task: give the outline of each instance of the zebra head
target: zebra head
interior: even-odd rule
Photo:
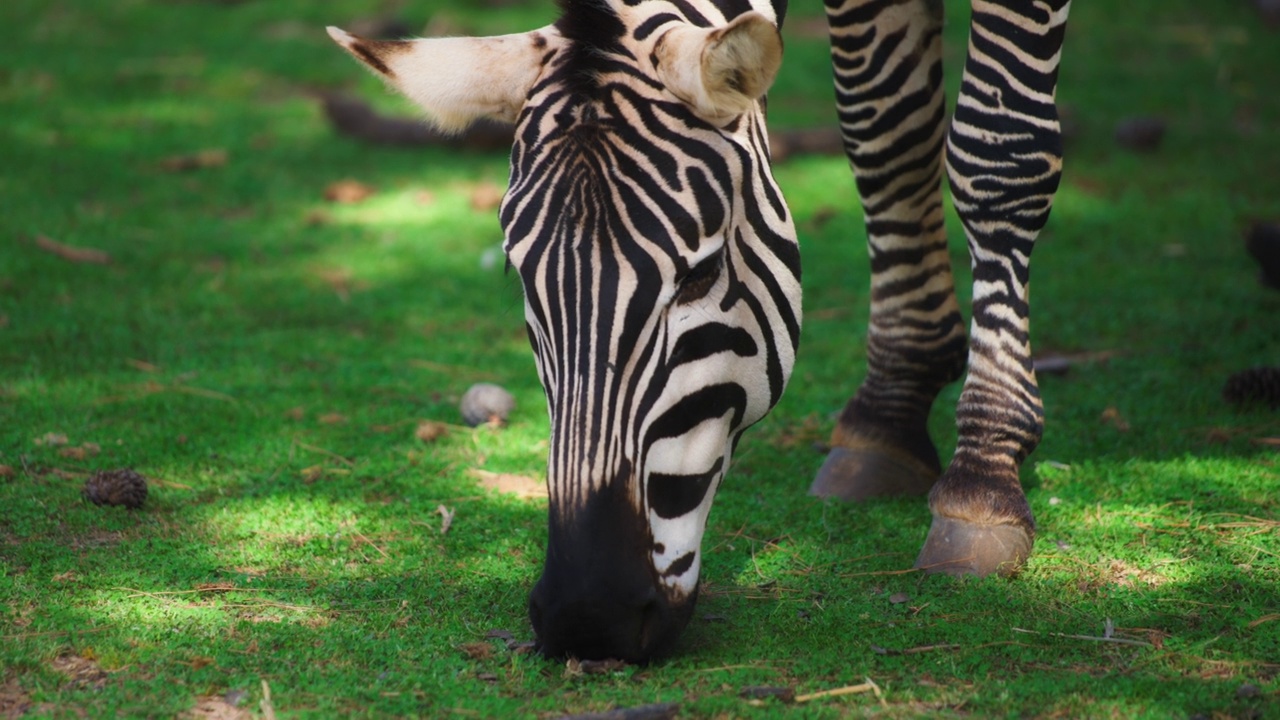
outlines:
[[[794,226],[770,170],[762,99],[781,61],[780,0],[652,0],[563,0],[559,22],[528,34],[373,43],[331,29],[337,41],[425,109],[441,128],[458,129],[482,116],[515,122],[510,185],[500,210],[508,259],[524,283],[526,326],[546,395],[552,430],[548,467],[549,539],[544,570],[530,597],[530,617],[545,654],[645,660],[669,650],[691,615],[697,592],[701,542],[710,506],[739,437],[777,403],[792,369],[800,325],[799,257]]]

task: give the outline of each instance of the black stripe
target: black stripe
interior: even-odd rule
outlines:
[[[751,334],[742,328],[730,326],[723,323],[716,322],[703,325],[685,332],[677,341],[668,360],[668,367],[673,368],[680,365],[694,362],[721,353],[728,352],[743,357],[752,357],[758,354],[758,346]]]
[[[702,504],[710,487],[719,475],[723,466],[723,457],[716,460],[711,469],[704,473],[690,474],[677,474],[651,473],[648,478],[647,491],[648,508],[662,519],[674,519],[688,514]]]
[[[674,561],[663,574],[664,577],[677,577],[686,573],[691,567],[693,562],[696,557],[696,551],[690,551]]]
[[[652,447],[659,439],[679,437],[689,432],[705,421],[722,417],[732,410],[730,427],[735,428],[740,425],[748,400],[746,391],[737,383],[724,383],[709,386],[693,392],[679,400],[668,409],[646,431],[644,447]]]

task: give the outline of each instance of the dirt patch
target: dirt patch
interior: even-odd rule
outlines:
[[[120,543],[123,533],[118,531],[109,531],[98,529],[94,529],[85,534],[76,535],[71,538],[71,546],[77,550],[86,549],[96,549],[114,546]]]
[[[23,716],[32,705],[29,698],[16,679],[11,679],[0,685],[0,719],[18,718]]]
[[[67,676],[74,686],[80,687],[99,688],[103,687],[106,683],[108,675],[95,661],[76,655],[63,655],[54,659],[51,664],[53,669]]]
[[[229,702],[225,697],[215,696],[207,696],[198,698],[195,706],[182,716],[191,720],[247,720],[252,717],[250,713]]]
[[[1153,571],[1135,567],[1121,560],[1115,559],[1104,565],[1091,566],[1089,576],[1080,581],[1079,588],[1081,592],[1092,592],[1106,586],[1113,586],[1126,588],[1145,587],[1156,587],[1165,583],[1167,578]]]

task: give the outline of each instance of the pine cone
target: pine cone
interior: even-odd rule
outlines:
[[[122,506],[132,509],[140,508],[146,499],[148,492],[146,480],[143,476],[130,469],[113,470],[97,472],[86,481],[83,492],[85,498],[97,505]]]
[[[1266,405],[1273,409],[1280,409],[1280,367],[1256,367],[1233,374],[1228,379],[1222,391],[1224,399],[1233,404],[1244,406],[1259,404]]]

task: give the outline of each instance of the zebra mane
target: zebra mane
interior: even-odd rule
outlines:
[[[594,95],[597,87],[596,78],[608,66],[608,55],[626,52],[621,43],[627,29],[608,0],[559,0],[561,15],[555,25],[564,38],[570,41],[565,67],[570,88],[576,93]]]

